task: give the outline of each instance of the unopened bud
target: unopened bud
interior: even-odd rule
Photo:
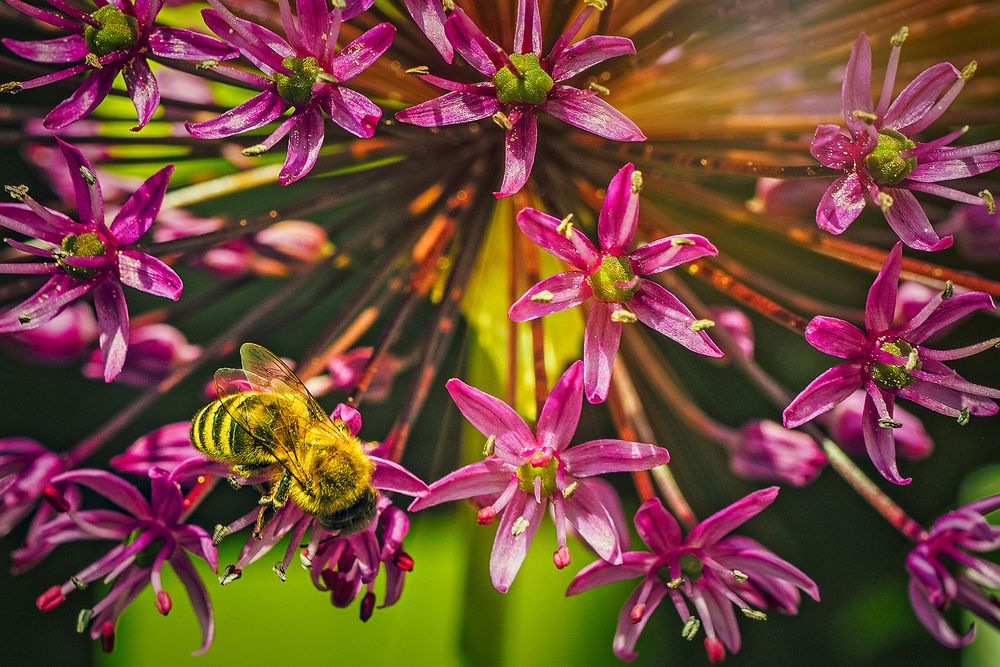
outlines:
[[[166,616],[170,611],[172,607],[172,601],[170,595],[164,590],[162,590],[157,593],[155,603],[157,611],[162,615]]]
[[[558,569],[562,569],[568,566],[571,562],[571,554],[569,548],[566,546],[561,546],[553,553],[553,562]]]

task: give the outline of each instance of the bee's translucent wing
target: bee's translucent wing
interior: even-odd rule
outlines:
[[[290,397],[294,396],[308,416],[309,421],[317,426],[332,425],[329,417],[294,372],[290,369],[274,354],[260,345],[252,343],[244,343],[240,349],[242,365],[248,380],[257,391],[269,391]]]

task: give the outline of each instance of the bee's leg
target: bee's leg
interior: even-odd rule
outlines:
[[[252,535],[252,539],[258,540],[262,539],[262,532],[265,522],[265,515],[268,508],[267,506],[261,506],[258,515]]]
[[[289,473],[285,472],[276,485],[272,487],[272,493],[269,495],[262,496],[259,502],[262,505],[268,506],[277,509],[283,506],[288,498],[292,479]]]

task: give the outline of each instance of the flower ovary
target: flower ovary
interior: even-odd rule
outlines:
[[[291,75],[276,72],[273,78],[275,82],[278,94],[288,103],[292,105],[305,105],[312,99],[312,87],[323,72],[319,66],[316,58],[311,56],[301,58],[290,56],[282,60],[282,65],[290,71]]]
[[[915,143],[897,131],[885,127],[879,134],[877,146],[865,159],[865,163],[872,179],[879,185],[893,185],[898,183],[914,170],[917,165],[917,159],[913,157],[903,158],[900,153],[917,147]]]
[[[625,256],[619,256],[605,255],[602,259],[601,264],[597,271],[586,278],[593,291],[595,298],[604,302],[619,303],[629,302],[639,286],[629,258]]]
[[[106,252],[106,246],[96,233],[91,232],[78,235],[69,234],[62,239],[60,250],[55,252],[57,263],[69,276],[82,281],[98,273],[96,268],[74,266],[66,262],[64,258],[68,256],[73,257],[94,257],[102,255]]]
[[[492,78],[497,90],[497,99],[504,104],[521,103],[540,104],[546,101],[547,95],[555,83],[553,78],[542,69],[537,54],[510,54],[509,59],[518,71],[517,75],[507,67],[499,68]]]
[[[137,40],[137,23],[135,18],[125,15],[122,11],[111,5],[106,5],[91,14],[91,18],[99,23],[100,27],[88,25],[84,32],[84,38],[90,52],[98,57],[107,55],[116,51],[128,49],[135,45]]]
[[[881,350],[890,354],[908,359],[907,364],[903,365],[890,364],[878,362],[871,364],[870,375],[874,381],[883,388],[892,390],[905,388],[914,382],[915,378],[910,374],[910,370],[920,370],[921,365],[918,358],[913,355],[914,349],[909,343],[901,339],[896,339],[885,342],[880,346]],[[912,358],[913,364],[909,363]]]
[[[537,466],[532,464],[531,460],[517,467],[516,471],[519,489],[526,493],[533,493],[536,478],[541,478],[541,495],[548,496],[557,492],[556,475],[558,464],[556,457],[551,457],[542,465]]]

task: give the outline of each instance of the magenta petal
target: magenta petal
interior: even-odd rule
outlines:
[[[53,218],[57,220],[61,227],[57,229],[52,227],[49,222],[40,217],[25,204],[17,203],[0,203],[0,226],[25,235],[52,243],[59,244],[66,234],[81,231],[80,226],[66,216],[50,209],[46,209]]]
[[[148,123],[159,104],[160,96],[156,80],[145,59],[141,57],[136,57],[126,61],[123,67],[122,72],[128,93],[136,110],[138,123],[132,130],[136,132]]]
[[[614,362],[619,345],[622,324],[611,319],[611,314],[616,306],[595,300],[588,316],[584,338],[584,380],[586,397],[590,403],[600,403],[607,399]]]
[[[217,9],[206,9],[202,11],[203,20],[208,27],[227,43],[237,47],[244,56],[269,76],[275,71],[288,72],[281,64],[283,58],[296,55],[286,41],[268,29],[251,22],[238,18],[216,2],[214,5]],[[220,6],[225,11],[217,11]],[[231,22],[240,29],[234,28]]]
[[[905,87],[890,105],[882,120],[883,127],[891,128],[907,134],[909,127],[919,122],[935,105],[938,99],[960,76],[959,71],[949,63],[938,63],[922,72]]]
[[[540,504],[536,502],[533,497],[521,492],[516,492],[504,510],[498,526],[492,551],[490,565],[491,580],[495,588],[502,593],[507,592],[525,558],[544,513],[545,500]],[[527,528],[515,535],[513,529],[514,524],[519,518],[527,521]]]
[[[360,432],[362,425],[362,420],[360,412],[354,408],[340,402],[335,408],[330,417],[335,421],[341,421],[347,428],[351,435],[356,435]]]
[[[542,47],[542,34],[540,13],[537,0],[518,0],[517,15],[515,22],[515,33],[513,47],[515,52],[521,54],[532,53],[540,56]]]
[[[633,42],[628,38],[616,36],[594,35],[582,40],[564,50],[552,65],[551,75],[556,82],[560,82],[570,78],[610,58],[626,55],[631,55],[636,53]]]
[[[502,458],[515,465],[522,464],[522,453],[535,447],[535,437],[522,418],[506,403],[457,379],[453,378],[446,383],[447,390],[466,419],[486,437],[495,436],[496,453]]]
[[[111,382],[119,375],[124,365],[127,352],[129,335],[127,307],[120,283],[108,280],[97,284],[93,291],[99,331],[99,344],[104,361],[104,382]]]
[[[472,92],[450,92],[439,97],[403,110],[396,114],[395,118],[399,121],[424,127],[432,127],[477,121],[491,116],[501,109],[499,101],[494,97]]]
[[[202,655],[211,645],[214,635],[214,622],[210,599],[200,576],[186,555],[181,552],[175,552],[170,558],[171,565],[187,591],[202,631],[202,646],[191,655]]]
[[[642,279],[638,290],[628,304],[629,308],[642,323],[677,342],[688,349],[702,355],[720,358],[723,354],[704,331],[693,331],[690,326],[697,320],[682,302],[667,290],[658,284],[648,280]]]
[[[110,65],[90,73],[81,84],[68,99],[62,102],[46,115],[43,121],[43,126],[50,130],[59,130],[89,115],[105,98],[109,93],[119,70],[118,66]]]
[[[151,255],[133,250],[124,250],[119,253],[118,260],[118,267],[121,283],[138,290],[175,301],[179,299],[183,290],[183,284],[181,280],[173,270],[161,260]]]
[[[509,196],[521,190],[527,181],[533,166],[537,141],[537,120],[533,110],[525,110],[512,128],[505,133],[505,165],[503,182],[499,191],[493,193],[497,198]]]
[[[600,439],[576,445],[565,452],[562,457],[567,467],[567,472],[575,477],[588,477],[613,472],[628,472],[646,470],[668,463],[670,458],[666,449],[655,445],[612,439]]]
[[[884,188],[884,192],[893,198],[893,203],[885,213],[886,220],[897,235],[907,246],[918,250],[935,251],[947,248],[952,245],[952,236],[939,237],[932,227],[926,214],[919,203],[910,191],[899,188]]]
[[[985,309],[991,312],[996,310],[992,297],[983,292],[966,292],[961,294],[956,294],[952,298],[941,301],[935,310],[918,326],[910,328],[911,325],[904,325],[904,329],[901,333],[911,344],[919,344],[938,333],[938,332],[979,309]]]
[[[575,227],[569,228],[570,238],[558,230],[561,224],[560,220],[531,208],[524,208],[517,214],[516,223],[521,230],[532,242],[559,259],[582,271],[587,271],[599,263],[600,257],[599,253],[585,234]]]
[[[567,521],[575,528],[580,537],[592,547],[599,557],[611,563],[619,564],[623,561],[617,531],[608,510],[601,504],[599,497],[584,480],[578,486],[572,498],[568,499],[558,499],[554,501],[562,503]]]
[[[371,460],[375,463],[375,470],[372,477],[372,484],[379,490],[404,493],[416,497],[424,497],[430,492],[427,485],[401,465],[392,461],[372,456]]]
[[[352,134],[362,138],[370,138],[374,133],[382,114],[381,109],[364,95],[345,87],[337,86],[330,91],[327,97],[319,99],[325,109],[335,123]]]
[[[848,322],[833,317],[817,316],[810,321],[805,330],[805,338],[813,347],[827,354],[841,358],[848,359],[856,358],[864,354],[867,344],[867,340],[863,332]]]
[[[620,660],[633,660],[639,656],[634,649],[640,635],[648,621],[668,590],[665,585],[653,584],[652,588],[645,599],[646,609],[638,623],[633,623],[631,617],[631,611],[639,601],[644,586],[637,587],[626,601],[619,615],[617,626],[613,642],[613,652]]]
[[[598,231],[599,241],[603,250],[617,255],[630,248],[637,224],[639,205],[639,191],[632,187],[632,179],[635,169],[633,163],[628,163],[619,170],[609,183],[600,212],[598,223]]]
[[[75,300],[93,289],[96,282],[80,282],[63,273],[52,277],[22,303],[0,311],[0,333],[9,333],[34,329],[50,321]]]
[[[82,34],[84,31],[84,26],[70,18],[34,6],[21,0],[6,0],[6,4],[18,11],[28,16],[39,20],[54,26]]]
[[[616,141],[642,141],[647,138],[636,125],[623,114],[591,92],[557,84],[550,93],[547,101],[540,105],[540,109],[569,124],[599,136]]]
[[[715,246],[704,237],[694,234],[682,234],[663,238],[641,246],[633,251],[629,256],[637,273],[641,275],[649,275],[662,272],[704,256],[715,256],[719,253]]]
[[[511,306],[508,312],[508,317],[514,322],[524,322],[580,305],[592,295],[589,287],[585,287],[585,275],[579,271],[570,271],[554,275],[541,281],[533,286]],[[543,291],[551,292],[551,300],[535,301],[533,297]]]
[[[465,13],[461,8],[456,8],[453,14],[449,17],[444,26],[445,33],[455,50],[471,66],[487,77],[492,77],[499,67],[503,65],[503,61],[500,48],[485,36],[478,27]]]
[[[301,43],[305,45],[307,51],[314,54],[318,54],[322,52],[325,46],[324,31],[328,24],[328,12],[326,0],[295,0],[297,18],[298,34]],[[332,39],[337,40],[337,33],[329,35]]]
[[[446,18],[442,3],[437,0],[403,0],[404,5],[412,18],[419,28],[443,58],[445,62],[451,64],[454,57],[454,51],[446,35],[444,26]]]
[[[975,636],[975,625],[971,626],[964,635],[959,635],[952,629],[936,607],[930,601],[915,579],[911,578],[908,587],[909,598],[915,614],[923,627],[938,641],[949,648],[959,648],[970,643]]]
[[[1000,152],[991,152],[964,158],[938,161],[923,161],[907,176],[907,180],[928,183],[966,178],[988,172],[1000,166]]]
[[[198,123],[186,123],[185,127],[191,135],[201,139],[215,139],[224,138],[259,128],[277,119],[289,106],[276,92],[265,90],[244,103],[222,114],[214,119]]]
[[[614,565],[603,560],[595,561],[581,570],[572,581],[566,592],[567,596],[575,595],[590,589],[642,576],[647,573],[655,557],[654,555],[646,552],[627,552],[622,554],[622,564]]]
[[[866,399],[862,417],[862,425],[864,440],[868,454],[876,468],[886,480],[901,485],[910,484],[911,478],[901,478],[897,469],[895,445],[893,439],[893,429],[878,426],[879,416],[872,398],[869,395]],[[894,396],[886,392],[881,392],[891,416],[893,406]]]
[[[364,33],[337,53],[333,60],[332,67],[332,74],[341,82],[351,79],[367,69],[388,49],[393,40],[396,30],[392,24],[386,22],[378,25]]]
[[[95,469],[77,469],[52,478],[52,484],[68,483],[82,485],[94,491],[132,515],[141,519],[149,519],[153,515],[148,503],[139,491],[132,485],[112,473]]]
[[[116,215],[110,226],[110,230],[119,244],[124,246],[133,244],[151,227],[161,207],[168,184],[174,169],[173,165],[167,165],[146,180],[129,198]]]
[[[57,142],[65,160],[74,189],[76,205],[80,222],[85,225],[104,226],[104,215],[103,198],[99,181],[88,183],[84,173],[95,174],[92,165],[78,148],[56,137]]]
[[[827,124],[818,126],[816,130],[810,146],[810,154],[823,165],[830,168],[840,170],[846,170],[854,165],[854,147],[849,138],[842,133],[840,126]]]
[[[658,554],[667,554],[680,546],[682,541],[681,531],[677,522],[671,514],[667,512],[659,498],[654,497],[644,502],[635,514],[634,521],[638,533],[643,542],[654,552]]]
[[[809,384],[783,411],[783,423],[786,428],[794,428],[830,410],[861,386],[862,365],[858,363],[842,363],[824,372]]]
[[[311,105],[297,114],[298,118],[294,123],[289,134],[288,149],[286,159],[279,176],[279,182],[283,185],[288,185],[300,179],[309,173],[317,161],[323,142],[325,134],[325,125],[322,113],[317,105]]]
[[[228,60],[239,56],[238,50],[221,41],[206,35],[188,29],[158,26],[150,34],[148,43],[151,51],[156,57],[178,60],[196,61],[215,60]]]
[[[483,495],[499,494],[514,480],[514,468],[498,458],[492,457],[458,469],[430,485],[428,494],[415,500],[409,507],[409,511],[416,511],[447,502]]]
[[[187,524],[179,528],[175,534],[179,545],[196,556],[206,561],[211,567],[213,572],[217,571],[217,565],[218,553],[210,535],[198,526]]]
[[[779,489],[776,485],[752,493],[714,514],[697,525],[688,535],[685,545],[696,547],[705,547],[715,543],[766,508],[774,501],[778,494]]]
[[[539,446],[548,447],[557,452],[561,451],[567,447],[576,430],[581,411],[583,394],[582,361],[577,361],[568,368],[553,387],[542,408],[536,427],[536,441]]]
[[[863,122],[853,115],[854,111],[872,112],[873,108],[871,96],[871,76],[872,72],[871,49],[866,33],[861,32],[854,42],[846,69],[842,87],[842,112],[847,125],[853,135],[858,136],[865,133]]]
[[[88,55],[89,50],[83,36],[78,33],[49,40],[23,41],[6,38],[0,40],[6,47],[18,56],[37,62],[48,63],[67,63],[81,61]]]
[[[343,9],[342,10],[342,19],[346,21],[359,15],[364,12],[368,11],[374,4],[376,0],[345,0]]]
[[[863,188],[858,172],[853,172],[845,176],[840,177],[829,186],[823,195],[816,211],[816,221],[819,228],[834,234],[841,234],[855,221],[864,208],[866,202]]]
[[[896,305],[902,253],[902,244],[897,242],[893,248],[888,254],[882,268],[879,272],[868,292],[865,310],[865,329],[872,334],[886,330],[892,325]]]

